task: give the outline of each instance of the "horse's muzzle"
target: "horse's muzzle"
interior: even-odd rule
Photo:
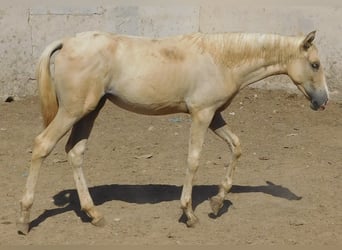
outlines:
[[[316,110],[314,111],[321,110],[325,110],[326,106],[328,103],[328,94],[326,93],[322,93],[318,95],[313,94],[312,96],[311,94],[311,106],[310,104],[311,109]]]
[[[310,106],[311,108],[312,109],[316,111],[319,110],[325,110],[327,103],[328,105],[328,99],[326,102],[321,105],[317,104],[319,103],[315,101],[312,101]]]
[[[328,104],[329,94],[327,90],[325,89],[315,90],[317,91],[312,90],[312,88],[306,88],[301,85],[297,85],[298,88],[311,103],[310,105],[311,109],[316,110],[314,111],[320,110],[324,110],[327,104]]]

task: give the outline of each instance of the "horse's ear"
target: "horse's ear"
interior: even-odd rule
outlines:
[[[315,38],[316,31],[313,31],[309,33],[305,38],[302,43],[302,47],[304,50],[308,50],[312,45],[312,43]]]

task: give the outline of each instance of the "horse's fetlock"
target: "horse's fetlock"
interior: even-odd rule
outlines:
[[[239,144],[236,146],[235,147],[233,151],[234,156],[237,160],[238,159],[240,158],[242,154],[242,150],[240,144]]]
[[[94,209],[94,206],[86,205],[81,205],[81,210],[85,212],[86,212],[89,216],[91,212],[92,214],[92,210]]]
[[[190,201],[190,199],[181,199],[180,204],[181,202],[181,209],[184,210],[188,209]]]
[[[25,197],[21,198],[23,199],[19,202],[21,210],[23,212],[29,211],[31,208],[33,204],[34,197],[35,196],[31,195],[26,194]]]

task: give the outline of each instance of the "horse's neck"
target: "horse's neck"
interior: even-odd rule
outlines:
[[[272,75],[281,74],[286,73],[285,66],[288,61],[295,56],[297,52],[299,39],[292,37],[287,37],[269,34],[246,34],[228,33],[226,34],[209,35],[204,38],[204,49],[212,55],[215,61],[223,66],[223,68],[232,72],[233,77],[240,88]]]
[[[237,84],[239,89],[243,88],[255,82],[273,75],[286,74],[286,66],[281,62],[268,62],[262,59],[256,60],[238,66],[232,69],[232,73],[234,74],[235,83]]]

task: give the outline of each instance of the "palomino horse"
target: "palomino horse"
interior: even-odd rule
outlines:
[[[227,165],[225,176],[220,186],[218,194],[211,199],[211,208],[216,215],[222,206],[225,196],[232,186],[232,180],[237,161],[241,154],[240,142],[237,136],[231,132],[220,113],[229,105],[236,94],[244,87],[268,76],[280,74],[287,74],[299,89],[311,103],[311,108],[315,110],[324,109],[328,99],[328,90],[316,47],[312,44],[316,32],[312,32],[305,36],[292,37],[269,34],[250,34],[236,33],[214,34],[195,34],[159,39],[152,39],[124,36],[99,32],[85,32],[72,37],[53,42],[44,51],[39,61],[37,75],[45,127],[44,131],[35,139],[30,170],[23,197],[20,202],[21,210],[17,225],[19,232],[26,234],[29,229],[29,216],[39,171],[43,161],[49,154],[60,139],[72,128],[71,134],[65,149],[71,164],[82,210],[92,219],[92,225],[102,225],[105,219],[95,207],[88,190],[82,169],[83,157],[87,141],[96,117],[107,99],[122,108],[141,114],[158,115],[181,112],[190,114],[192,120],[190,134],[186,174],[181,197],[181,206],[187,218],[187,226],[193,226],[197,220],[192,207],[192,187],[193,179],[199,165],[199,159],[206,132],[209,128],[227,143],[233,155]],[[59,51],[55,58],[54,78],[51,74],[50,61],[55,51]]]

